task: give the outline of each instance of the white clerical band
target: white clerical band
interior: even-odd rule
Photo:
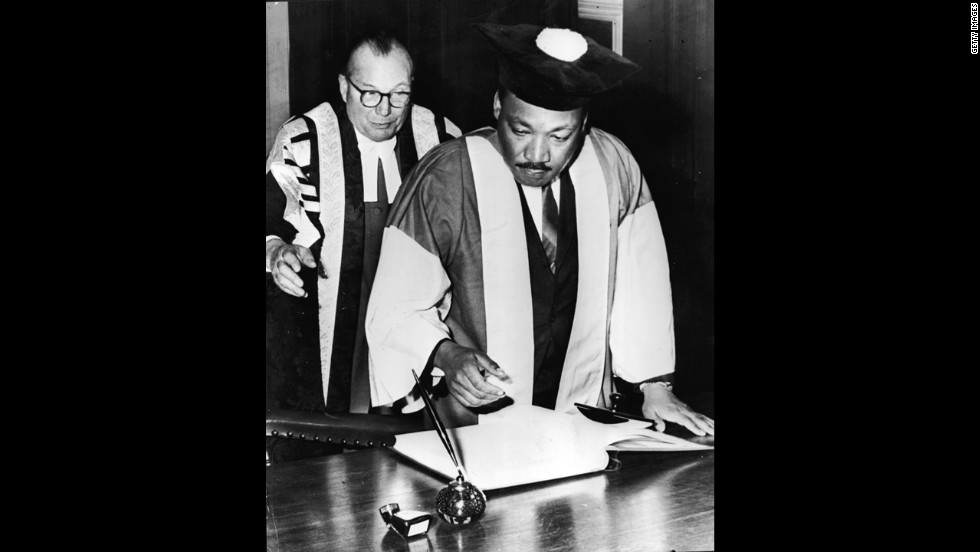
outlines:
[[[392,203],[400,185],[401,181],[397,160],[394,150],[396,143],[396,137],[392,137],[384,142],[373,142],[355,129],[361,160],[363,184],[363,202],[377,202],[377,172],[378,160],[380,158],[384,173],[386,190],[389,203]]]
[[[648,386],[652,384],[659,385],[663,387],[668,390],[672,390],[672,384],[668,382],[660,381],[655,382],[646,382],[639,384],[639,389],[641,392]]]

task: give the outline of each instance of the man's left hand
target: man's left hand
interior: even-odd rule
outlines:
[[[643,416],[656,422],[655,430],[663,432],[666,427],[665,420],[682,425],[692,432],[699,436],[714,435],[714,421],[710,418],[694,411],[687,405],[678,399],[671,391],[660,385],[652,384],[645,387],[643,391],[644,397],[642,409]]]

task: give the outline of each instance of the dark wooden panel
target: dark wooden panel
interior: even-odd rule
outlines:
[[[308,110],[324,101],[339,99],[337,79],[350,44],[360,34],[370,28],[386,28],[406,45],[415,63],[414,101],[447,115],[465,131],[493,123],[491,107],[496,83],[497,64],[493,51],[471,24],[488,21],[507,24],[526,23],[571,27],[577,20],[577,8],[574,0],[500,0],[486,1],[466,0],[453,2],[434,0],[313,0],[289,3],[290,44],[290,101],[293,114]]]
[[[584,35],[590,37],[598,43],[608,48],[612,49],[613,24],[608,21],[602,21],[580,18],[578,30]]]
[[[325,101],[339,99],[337,76],[344,61],[347,38],[346,17],[343,0],[317,2],[289,2],[290,107],[293,115],[305,112]]]
[[[471,25],[481,22],[492,22],[506,24],[529,23],[558,26],[570,26],[577,18],[577,4],[571,0],[508,0],[441,2],[426,0],[418,3],[420,14],[420,47],[412,52],[420,69],[416,78],[417,101],[423,105],[434,106],[449,116],[465,131],[493,124],[491,109],[493,95],[496,89],[497,61],[493,50]]]
[[[649,182],[663,226],[670,262],[674,304],[677,365],[675,380],[679,388],[714,389],[714,3],[710,0],[650,0],[624,3],[623,55],[642,66],[641,71],[595,102],[592,115],[595,124],[621,137],[635,155]]]

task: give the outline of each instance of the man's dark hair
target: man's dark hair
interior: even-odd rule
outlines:
[[[518,96],[504,86],[498,83],[497,93],[502,103],[506,94],[509,94],[518,97]],[[583,114],[586,115],[589,113],[591,99],[586,99],[584,103],[581,107],[584,108]]]
[[[354,68],[352,64],[352,58],[354,53],[363,46],[367,45],[376,56],[386,56],[396,49],[404,51],[409,61],[410,71],[410,75],[414,76],[414,64],[406,47],[394,36],[386,30],[377,30],[364,33],[355,41],[348,51],[347,59],[345,67],[345,74],[350,75]]]

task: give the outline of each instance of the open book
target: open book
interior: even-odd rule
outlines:
[[[604,424],[590,420],[578,412],[568,414],[530,405],[515,405],[489,415],[481,415],[478,425],[448,430],[454,448],[471,482],[484,491],[589,473],[605,469],[609,459],[606,450],[637,451],[677,451],[706,450],[714,447],[694,443],[649,429],[649,423],[632,420],[617,424]],[[452,479],[458,474],[437,433],[433,430],[397,435],[393,450]]]

